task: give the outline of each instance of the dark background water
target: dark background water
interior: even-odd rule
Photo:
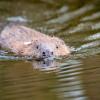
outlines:
[[[27,0],[0,0],[0,30],[9,23],[13,22],[14,23],[19,23],[35,29],[42,32],[46,34],[57,36],[61,38],[71,47],[74,52],[69,58],[63,59],[59,61],[43,62],[31,61],[21,60],[10,55],[5,54],[1,53],[0,56],[0,100],[100,100],[100,0]]]

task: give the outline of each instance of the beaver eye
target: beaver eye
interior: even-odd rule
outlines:
[[[60,47],[56,46],[57,49]]]

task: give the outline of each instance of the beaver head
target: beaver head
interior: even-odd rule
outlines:
[[[70,53],[70,49],[65,45],[64,41],[56,37],[51,37],[48,39],[41,38],[43,39],[38,38],[38,39],[26,42],[20,43],[16,43],[16,46],[14,42],[14,47],[11,48],[13,48],[13,52],[15,52],[20,55],[25,56],[29,56],[33,57],[37,59],[42,59],[51,57],[56,58],[54,57],[64,56],[68,56]]]
[[[48,43],[48,40],[47,42],[44,40],[38,39],[40,40],[36,40],[29,42],[24,42],[22,47],[19,52],[19,55],[28,56],[34,57],[34,58],[38,59],[42,59],[50,57],[53,57],[54,55],[54,51],[52,47],[53,47],[53,44],[52,43]]]

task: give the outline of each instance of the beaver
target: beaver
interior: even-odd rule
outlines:
[[[31,56],[32,58],[36,58],[36,59],[52,57],[67,56],[70,54],[70,50],[68,46],[66,46],[65,42],[59,38],[58,37],[50,36],[37,31],[33,29],[29,28],[25,26],[19,25],[9,25],[5,27],[2,31],[0,35],[0,45],[2,48],[6,48],[10,49],[10,51],[18,55],[23,56]]]

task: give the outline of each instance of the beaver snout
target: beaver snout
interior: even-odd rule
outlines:
[[[43,51],[42,54],[43,58],[52,57],[54,53],[52,52],[54,51],[45,50],[47,51]]]

